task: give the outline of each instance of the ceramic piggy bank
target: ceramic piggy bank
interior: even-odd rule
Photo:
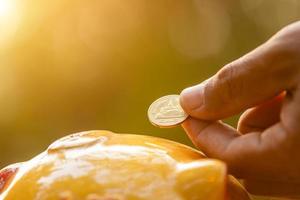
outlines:
[[[52,144],[47,150],[29,161],[9,166],[0,171],[0,200],[7,200],[226,200],[246,200],[250,198],[239,183],[227,174],[226,166],[223,162],[206,158],[202,153],[187,146],[164,139],[146,136],[125,134],[117,134],[107,131],[89,131],[71,135],[58,140]]]

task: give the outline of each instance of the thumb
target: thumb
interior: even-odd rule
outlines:
[[[291,88],[295,84],[297,72],[297,67],[291,63],[293,59],[288,59],[284,52],[286,52],[284,45],[274,39],[272,39],[251,52],[227,65],[211,78],[198,85],[186,89],[182,91],[180,101],[183,108],[188,114],[196,118],[206,120],[218,120],[230,116],[260,103],[275,96],[284,90]]]

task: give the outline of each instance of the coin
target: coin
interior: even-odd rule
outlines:
[[[173,127],[181,123],[186,120],[188,116],[180,105],[179,98],[181,97],[178,95],[168,95],[160,98],[153,102],[150,106],[148,110],[148,117],[150,121],[153,125],[158,126],[162,128],[166,128]]]

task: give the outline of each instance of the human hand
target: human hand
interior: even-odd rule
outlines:
[[[268,41],[256,49],[222,68],[218,73],[203,83],[184,90],[181,94],[181,104],[184,109],[191,117],[183,123],[183,127],[194,144],[208,156],[223,160],[228,164],[229,172],[244,180],[245,185],[249,192],[260,195],[268,195],[290,197],[300,197],[300,66],[300,21],[286,27],[280,31]],[[245,111],[240,118],[237,129],[231,127],[218,120],[240,113],[241,111]]]

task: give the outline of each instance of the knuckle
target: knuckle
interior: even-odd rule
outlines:
[[[287,44],[280,44],[276,43],[272,44],[272,49],[278,49],[276,50],[272,50],[270,54],[270,60],[272,60],[271,64],[275,67],[272,68],[272,77],[288,86],[293,86],[296,80],[298,80],[299,75],[300,71],[299,64],[300,66],[300,60],[299,56],[300,52],[300,43],[296,44],[289,44],[285,42],[283,42]]]
[[[268,43],[270,52],[269,54],[271,58],[274,71],[274,76],[279,79],[284,80],[290,80],[294,77],[299,77],[300,70],[299,66],[300,64],[300,60],[299,56],[300,52],[300,22],[296,22],[287,26],[277,33]]]
[[[238,66],[241,64],[236,61],[227,65],[218,72],[213,78],[209,79],[208,83],[204,85],[203,91],[204,95],[203,102],[203,109],[205,113],[205,118],[208,119],[213,120],[222,118],[227,117],[228,113],[232,112],[232,111],[236,105],[239,105],[240,100],[239,94],[243,92],[243,81],[240,75],[241,68],[236,66]]]
[[[217,92],[218,97],[222,104],[223,103],[233,103],[235,102],[231,102],[236,100],[236,98],[234,98],[237,94],[241,92],[241,87],[242,85],[240,81],[237,77],[237,75],[236,66],[233,64],[229,64],[226,66],[218,72],[216,77],[215,84],[218,89],[217,88],[218,94]]]
[[[202,113],[206,120],[215,120],[219,119],[220,115],[222,115],[223,109],[219,109],[224,105],[225,101],[225,98],[222,97],[221,94],[220,90],[219,85],[215,79],[216,78],[211,78],[213,79],[209,79],[207,83],[203,85],[203,98],[202,107],[200,108]],[[195,110],[196,114],[198,111],[199,110]]]

